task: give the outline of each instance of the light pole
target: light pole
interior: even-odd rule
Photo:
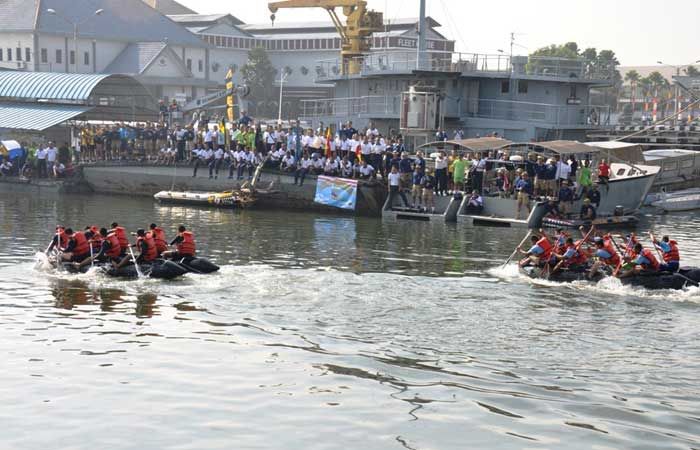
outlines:
[[[78,73],[78,47],[77,43],[78,35],[78,26],[88,21],[92,16],[86,18],[81,21],[72,20],[64,16],[56,11],[55,9],[50,8],[45,11],[49,14],[54,15],[62,19],[68,23],[73,26],[74,56],[75,73]],[[93,16],[97,16],[101,15],[105,11],[102,9],[97,9],[93,14]],[[67,60],[67,64],[70,64],[70,60],[69,55],[66,55]]]
[[[278,125],[282,125],[282,107],[283,89],[283,85],[289,75],[289,71],[285,68],[286,69],[282,71],[280,78],[280,91],[279,98],[278,121]]]
[[[676,121],[681,119],[678,117],[680,108],[680,87],[677,79],[675,82],[675,92],[674,113]],[[657,61],[657,64],[674,68],[676,69],[676,77],[680,77],[680,72],[682,68],[687,67],[700,63],[700,60],[698,60],[693,63],[686,64],[678,66],[667,64],[661,61]]]

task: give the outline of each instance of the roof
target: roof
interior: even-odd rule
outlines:
[[[599,142],[586,142],[585,145],[596,147],[604,149],[619,149],[632,147],[639,146],[639,144],[625,142],[619,141],[601,141]]]
[[[160,55],[167,46],[167,44],[160,42],[142,42],[130,44],[102,71],[106,73],[119,74],[133,74],[137,75],[142,73],[150,64],[154,60]]]
[[[456,146],[471,151],[482,151],[498,149],[513,144],[513,142],[505,139],[493,137],[485,137],[481,138],[476,138],[459,140],[443,141],[432,142],[421,145],[417,148],[434,147],[442,148],[449,145]]]
[[[203,25],[220,22],[224,19],[228,19],[229,23],[235,25],[241,25],[245,24],[241,20],[230,14],[171,14],[167,16],[175,22],[180,23],[193,24],[203,24]]]
[[[31,104],[22,104],[0,103],[0,128],[36,131],[42,131],[80,115],[92,109],[90,106],[72,105],[39,104],[35,103]]]
[[[162,14],[195,14],[195,11],[192,10],[177,2],[173,0],[142,0],[151,7],[157,10]]]
[[[28,13],[17,10],[9,13],[3,12],[2,16],[17,14],[21,20],[17,26],[23,26],[22,31],[35,30],[44,33],[73,37],[73,22],[80,22],[78,33],[80,37],[87,39],[99,39],[125,42],[153,42],[166,40],[171,44],[192,47],[209,47],[209,45],[183,27],[149,6],[141,0],[41,0],[33,5],[37,20],[28,27],[29,21],[23,16]],[[13,20],[9,23],[0,23],[0,31],[10,31],[16,27]],[[0,0],[12,3],[22,3],[18,0]],[[104,10],[99,16],[92,13],[99,9]],[[54,9],[58,14],[49,14],[47,9]],[[0,9],[5,9],[4,4]]]
[[[33,30],[35,23],[36,15],[39,5],[39,0],[2,0],[0,8],[0,30],[4,31],[25,30]]]
[[[0,97],[26,100],[37,99],[73,101],[84,101],[88,99],[93,89],[102,81],[110,76],[102,74],[74,74],[43,72],[19,72],[8,71],[0,73]]]
[[[583,153],[585,154],[596,153],[600,151],[600,147],[594,147],[577,141],[555,140],[557,141],[533,142],[530,145],[542,148],[561,155],[566,155]]]
[[[244,24],[239,27],[253,33],[258,32],[264,32],[268,34],[275,34],[282,31],[289,32],[297,32],[301,29],[324,29],[335,30],[333,23],[329,21],[310,21],[306,22],[281,22],[257,24]],[[403,19],[385,20],[385,25],[389,30],[400,29],[406,29],[414,26],[419,22],[419,18],[405,18]],[[426,17],[428,27],[435,28],[442,25],[431,17]]]

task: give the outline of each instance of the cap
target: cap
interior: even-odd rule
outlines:
[[[594,238],[594,242],[598,243],[602,243],[603,241],[603,239],[601,237],[597,236]]]
[[[584,204],[590,204],[590,202],[591,202],[589,198],[585,198],[583,201]]]

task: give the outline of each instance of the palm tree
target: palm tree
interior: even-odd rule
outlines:
[[[635,70],[630,70],[624,75],[624,80],[630,83],[631,87],[630,98],[631,96],[631,106],[633,115],[635,110],[636,96],[636,91],[637,85],[641,77],[639,73]]]
[[[690,65],[684,69],[685,74],[690,77],[700,77],[700,71],[697,67]]]

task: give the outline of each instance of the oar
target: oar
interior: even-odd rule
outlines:
[[[631,243],[632,239],[632,238],[631,234],[630,237],[627,241],[625,245],[626,245],[625,254],[621,251],[621,249],[614,239],[611,234],[610,238],[613,243],[620,254],[619,261],[617,266],[612,275],[616,278],[622,267],[623,262],[628,248]]]
[[[663,261],[664,260],[660,250],[658,246],[656,244],[656,240],[653,233],[650,230],[649,235],[650,236],[652,243],[652,245],[656,251],[661,261]]]
[[[138,278],[143,278],[143,274],[142,274],[135,256],[134,255],[131,245],[128,246],[128,247],[133,261],[135,266]]]
[[[89,242],[90,252],[90,256],[91,262],[90,264],[92,269],[94,267],[93,252],[92,242]]]
[[[532,234],[532,230],[529,230],[528,232],[520,243],[509,257],[502,265],[501,267],[504,267],[508,265],[508,264],[516,254],[518,251],[530,236]]]
[[[583,243],[587,241],[589,236],[594,230],[594,226],[591,226],[590,230],[589,231],[583,238],[575,247],[576,252],[578,252]],[[564,262],[563,258],[554,268],[552,271],[547,274],[547,278],[549,278],[552,274],[556,272]]]

